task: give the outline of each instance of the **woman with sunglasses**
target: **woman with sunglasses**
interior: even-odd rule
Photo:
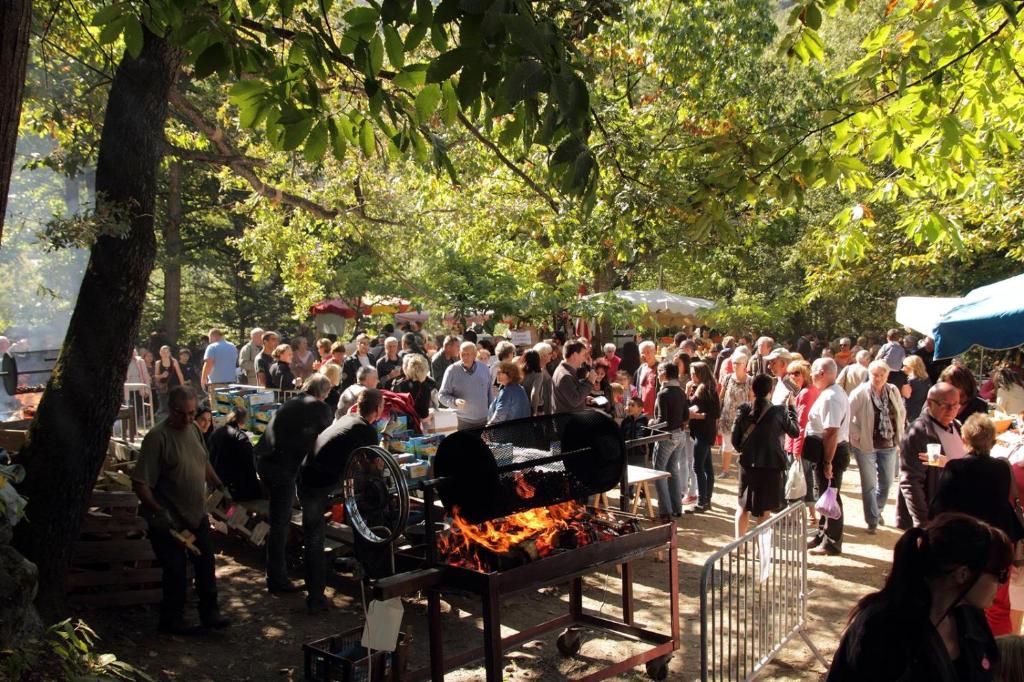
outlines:
[[[991,605],[1000,585],[1006,582],[1013,556],[1012,544],[1002,531],[965,514],[949,513],[937,516],[925,526],[909,529],[895,546],[892,568],[882,589],[861,599],[854,609],[828,675],[827,682],[865,681],[942,682],[991,682],[999,660],[998,648],[982,612]]]
[[[813,463],[802,457],[806,427],[811,406],[815,403],[820,392],[811,379],[811,366],[806,360],[794,360],[787,367],[787,376],[796,388],[791,395],[790,401],[796,412],[800,433],[795,437],[785,436],[785,449],[790,458],[800,460],[806,483],[806,490],[803,500],[808,511],[808,526],[813,529],[819,524],[815,509],[816,496],[814,486]]]
[[[987,415],[975,414],[962,426],[961,435],[967,454],[964,458],[947,461],[940,477],[938,490],[930,505],[931,513],[958,512],[967,514],[1000,529],[1015,543],[1024,537],[1024,527],[1017,515],[1012,501],[1017,495],[1010,465],[1004,460],[991,457],[990,451],[995,442],[995,427]],[[986,613],[993,634],[997,636],[1011,634],[1009,590],[1007,585],[1002,585],[993,605]]]

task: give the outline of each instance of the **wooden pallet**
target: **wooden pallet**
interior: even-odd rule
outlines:
[[[104,490],[97,487],[92,494],[79,537],[72,549],[72,566],[68,576],[68,600],[74,606],[107,607],[159,603],[162,594],[160,584],[162,574],[149,541],[145,536],[146,521],[137,515],[139,500],[131,490]],[[117,477],[105,476],[98,486],[121,487]]]

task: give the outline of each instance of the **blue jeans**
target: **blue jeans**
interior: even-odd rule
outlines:
[[[896,447],[890,447],[865,452],[852,447],[858,466],[860,475],[864,513],[866,521],[869,527],[877,526],[888,499],[890,487],[893,480],[896,457]]]
[[[655,481],[658,500],[659,514],[664,515],[676,515],[682,513],[681,500],[681,487],[680,462],[686,436],[681,430],[672,432],[670,440],[663,440],[655,443],[653,458],[653,469],[670,473],[670,478]]]
[[[701,437],[696,438],[694,444],[694,468],[696,475],[698,491],[698,505],[710,508],[714,485],[714,472],[711,453],[712,445],[714,441],[714,434],[708,440]]]

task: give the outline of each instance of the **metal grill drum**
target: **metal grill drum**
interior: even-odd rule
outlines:
[[[434,473],[441,481],[438,490],[441,499],[449,513],[457,507],[460,516],[471,523],[478,523],[534,508],[552,505],[607,491],[619,483],[623,472],[625,453],[624,443],[615,422],[604,414],[591,409],[578,412],[533,417],[480,428],[456,432],[440,443],[434,465]]]

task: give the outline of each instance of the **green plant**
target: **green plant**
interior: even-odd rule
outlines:
[[[99,654],[94,651],[98,636],[84,621],[66,619],[49,627],[42,635],[30,639],[17,649],[0,651],[0,674],[4,674],[4,679],[30,681],[59,679],[83,682],[114,680],[147,681],[152,682],[152,678],[125,661],[121,661],[113,654],[107,653]]]

